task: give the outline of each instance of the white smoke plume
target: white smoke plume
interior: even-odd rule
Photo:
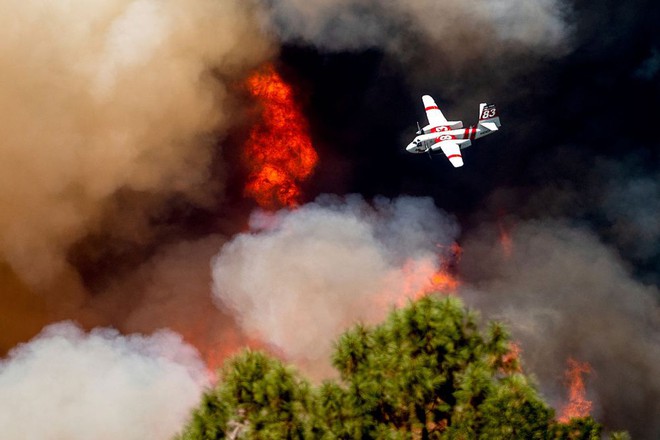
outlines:
[[[64,254],[69,246],[95,226],[109,198],[120,189],[160,196],[176,194],[194,203],[204,203],[213,189],[223,182],[208,182],[213,139],[226,128],[234,111],[230,105],[227,84],[270,56],[270,43],[258,32],[250,3],[237,0],[192,0],[182,1],[132,0],[93,0],[84,3],[10,0],[0,3],[0,157],[0,256],[27,280],[34,283],[50,277],[65,265]]]
[[[182,342],[179,336],[167,330],[148,336],[131,335],[122,336],[112,329],[96,329],[90,333],[85,333],[73,323],[64,322],[46,327],[38,337],[13,349],[7,358],[0,362],[0,424],[3,438],[21,440],[64,438],[74,440],[92,439],[166,440],[180,430],[190,410],[197,402],[208,381],[207,373],[194,348]]]
[[[656,438],[660,431],[660,424],[654,415],[660,413],[660,381],[656,368],[660,361],[660,336],[657,287],[638,282],[613,249],[604,245],[589,231],[559,222],[546,220],[518,223],[511,231],[512,253],[508,258],[497,243],[498,230],[485,227],[465,240],[461,269],[467,286],[460,294],[490,318],[504,319],[522,345],[524,368],[538,377],[542,388],[556,405],[566,398],[562,375],[567,357],[589,362],[594,370],[587,378],[587,398],[594,400],[594,416],[612,429],[628,429],[635,438]]]
[[[397,0],[365,1],[353,0],[285,0],[281,1],[261,0],[269,11],[271,25],[284,41],[301,41],[329,51],[360,50],[375,47],[393,51],[398,57],[415,50],[409,37],[425,42],[432,50],[426,54],[429,59],[449,53],[451,57],[466,60],[499,54],[509,45],[519,45],[544,52],[553,51],[565,45],[569,39],[571,26],[567,21],[567,7],[562,0],[546,0],[531,2],[520,0],[452,0],[446,1],[424,0],[405,1]]]
[[[382,319],[394,304],[405,302],[405,292],[414,295],[428,283],[430,278],[440,267],[441,257],[458,233],[456,224],[449,216],[436,208],[431,199],[402,197],[394,200],[377,199],[372,207],[359,197],[352,196],[345,199],[324,197],[293,211],[283,211],[273,214],[255,214],[251,219],[251,232],[237,235],[224,246],[213,262],[214,290],[222,306],[228,306],[237,313],[239,323],[250,333],[255,331],[266,342],[278,348],[286,356],[304,366],[314,366],[316,375],[323,365],[327,365],[332,343],[341,332],[358,321],[369,322]]]

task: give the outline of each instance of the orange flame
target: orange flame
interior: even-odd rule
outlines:
[[[503,373],[522,373],[522,367],[520,363],[520,354],[523,352],[520,346],[517,342],[511,341],[509,344],[509,350],[502,358],[502,366],[500,370]]]
[[[400,271],[403,273],[403,285],[397,295],[398,299],[395,302],[397,306],[404,306],[409,299],[414,300],[434,292],[440,292],[448,294],[454,294],[460,285],[460,281],[453,273],[453,268],[460,258],[462,250],[458,244],[454,243],[450,249],[449,255],[443,259],[439,271],[435,262],[429,259],[415,260],[406,261]]]
[[[570,358],[567,360],[568,366],[565,375],[569,383],[569,402],[563,406],[561,413],[558,419],[561,423],[567,423],[573,418],[585,417],[589,415],[592,406],[592,402],[586,399],[586,391],[582,375],[590,373],[592,370],[590,365],[586,362],[582,363]]]
[[[432,276],[430,280],[430,284],[424,289],[423,294],[427,294],[436,291],[455,293],[460,284],[459,281],[453,273],[456,265],[460,261],[463,250],[457,242],[454,242],[449,249],[448,255],[442,262],[441,269]]]
[[[460,284],[460,283],[456,277],[450,273],[443,270],[437,272],[432,276],[430,280],[430,284],[425,288],[425,293],[429,293],[435,291],[440,291],[445,292],[454,293]]]
[[[268,209],[276,209],[282,207],[294,207],[298,205],[301,193],[298,183],[308,178],[311,174],[318,160],[318,156],[311,143],[306,120],[294,101],[291,87],[285,83],[278,73],[270,65],[251,76],[247,81],[248,90],[257,99],[262,109],[262,121],[251,129],[245,153],[245,159],[251,172],[244,193],[254,198],[261,207]]]

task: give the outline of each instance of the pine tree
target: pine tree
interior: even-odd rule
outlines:
[[[291,368],[284,366],[281,362],[262,353],[246,350],[226,363],[221,372],[221,381],[216,388],[205,393],[200,406],[194,411],[189,425],[179,439],[184,440],[201,439],[205,440],[250,438],[251,439],[297,439],[310,438],[310,419],[308,407],[310,406],[310,388],[308,383],[298,378]]]
[[[479,329],[476,315],[467,311],[459,299],[428,296],[392,312],[385,322],[375,327],[356,326],[342,335],[336,344],[332,361],[339,374],[339,379],[313,387],[290,368],[262,353],[246,351],[227,362],[221,372],[221,379],[217,386],[205,394],[180,440],[241,439],[542,439],[590,440],[600,438],[601,426],[590,417],[575,419],[566,424],[555,422],[553,409],[545,403],[529,379],[520,372],[518,360],[510,357],[511,343],[506,328],[492,321],[484,332]]]

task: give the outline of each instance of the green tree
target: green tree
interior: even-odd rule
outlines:
[[[310,388],[308,383],[298,378],[291,368],[285,366],[278,360],[269,357],[262,353],[247,350],[226,362],[221,372],[221,381],[216,388],[207,392],[203,395],[201,404],[193,413],[187,428],[178,438],[182,440],[202,439],[206,440],[230,438],[271,439],[297,439],[310,438],[311,418],[309,414],[310,398]]]
[[[428,296],[392,312],[385,322],[373,327],[358,325],[341,336],[336,345],[332,361],[339,374],[339,379],[313,387],[280,362],[260,353],[247,351],[229,361],[222,370],[220,384],[205,394],[180,439],[218,439],[222,438],[267,439],[304,438],[327,439],[600,439],[601,426],[590,417],[572,420],[566,424],[555,422],[553,409],[545,403],[527,377],[520,373],[518,360],[510,356],[511,344],[507,330],[500,323],[490,322],[484,332],[479,329],[476,315],[466,310],[459,299]]]
[[[320,416],[336,438],[542,438],[548,431],[554,413],[538,396],[525,377],[517,373],[518,363],[505,361],[510,348],[509,335],[499,323],[490,323],[484,335],[479,331],[476,316],[466,310],[457,298],[440,299],[429,296],[393,312],[384,323],[372,329],[359,326],[341,336],[332,361],[340,373],[340,389],[344,392],[341,418],[350,411],[352,423],[332,423],[337,414],[328,409]]]

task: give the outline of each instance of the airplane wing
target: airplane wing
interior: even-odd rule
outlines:
[[[449,125],[447,120],[442,113],[432,97],[428,95],[423,95],[422,99],[430,126],[438,126]]]
[[[437,143],[431,146],[431,150],[436,150],[440,148],[447,157],[452,165],[455,167],[459,167],[463,166],[463,162],[462,155],[460,149],[460,142],[456,142],[455,140],[445,140]]]

